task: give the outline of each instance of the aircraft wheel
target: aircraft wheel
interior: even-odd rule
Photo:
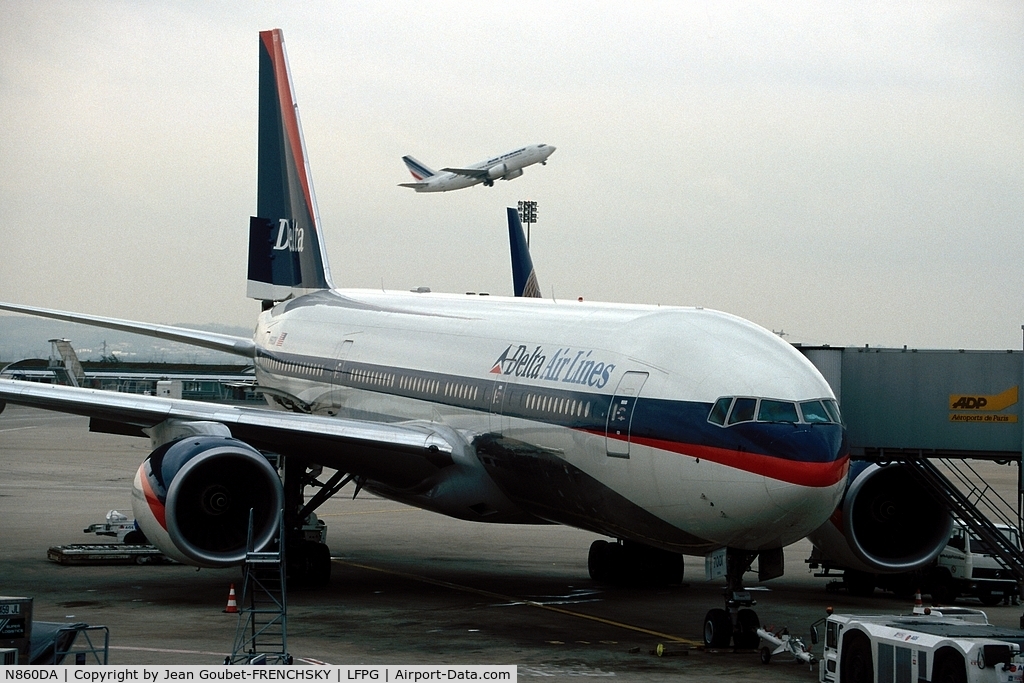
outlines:
[[[723,609],[712,609],[706,615],[704,623],[704,642],[706,647],[715,648],[719,648],[728,647],[732,633],[732,627],[731,620],[727,612]]]
[[[288,546],[286,557],[288,580],[293,587],[320,587],[329,583],[331,570],[330,549],[324,544],[308,541],[301,541]]]
[[[602,540],[595,540],[590,547],[588,555],[588,571],[591,579],[600,582],[605,582],[609,579],[608,574],[609,542]]]
[[[858,630],[844,635],[843,644],[843,652],[840,664],[840,679],[852,683],[874,683],[874,671],[871,644],[867,637]]]
[[[142,531],[136,529],[125,535],[123,542],[126,545],[143,545],[148,543],[148,540]]]
[[[737,649],[755,649],[761,640],[756,631],[760,628],[760,621],[755,611],[748,609],[741,609],[738,613],[737,617],[738,625],[738,630],[735,636],[735,645]]]
[[[322,587],[328,585],[330,580],[332,565],[331,557],[329,548],[326,544],[320,543],[312,543],[308,549],[309,561],[309,585],[313,587]]]

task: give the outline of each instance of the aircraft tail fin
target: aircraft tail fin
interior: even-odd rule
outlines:
[[[540,298],[541,294],[535,270],[517,209],[509,207],[507,211],[514,290],[514,296],[519,297],[529,297]]]
[[[257,215],[250,218],[247,296],[266,301],[278,301],[313,290],[328,289],[333,287],[320,229],[320,222],[281,29],[260,31],[258,182]]]
[[[436,172],[417,160],[410,156],[407,155],[402,157],[402,159],[412,175],[417,181],[421,181],[432,176],[436,175]],[[402,185],[406,187],[411,185]]]

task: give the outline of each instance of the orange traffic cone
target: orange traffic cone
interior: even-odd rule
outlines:
[[[233,582],[230,586],[229,594],[226,608],[222,611],[225,613],[239,613],[239,610],[237,606],[235,588]]]
[[[913,612],[916,614],[919,614],[923,612],[923,604],[921,595],[920,588],[917,588],[914,597],[914,608]]]

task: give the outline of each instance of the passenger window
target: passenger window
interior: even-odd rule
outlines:
[[[754,418],[754,413],[756,405],[756,399],[750,398],[736,398],[732,411],[728,421],[729,425],[743,422],[752,421]]]
[[[832,421],[825,409],[820,401],[808,401],[800,403],[800,408],[804,421],[811,424],[820,423],[827,423]]]
[[[839,424],[842,424],[841,416],[838,405],[834,400],[827,399],[823,402],[825,407],[833,421]]]
[[[729,407],[732,401],[731,397],[724,397],[717,400],[712,409],[707,421],[724,426]]]
[[[760,403],[760,408],[758,414],[758,422],[770,422],[795,423],[799,421],[795,404],[788,402],[766,399],[762,399]]]

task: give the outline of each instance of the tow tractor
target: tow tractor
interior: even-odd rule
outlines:
[[[116,537],[118,543],[133,544],[146,544],[146,538],[138,528],[135,520],[116,510],[110,510],[106,515],[104,523],[91,524],[82,531],[86,533],[92,533],[102,536]]]
[[[954,683],[984,682],[991,683],[1021,682],[1024,675],[1024,656],[1021,651],[1024,640],[1024,631],[990,625],[986,615],[982,610],[954,607],[932,608],[917,607],[909,615],[849,615],[829,614],[825,622],[825,644],[819,667],[819,683],[858,683],[910,681]]]

